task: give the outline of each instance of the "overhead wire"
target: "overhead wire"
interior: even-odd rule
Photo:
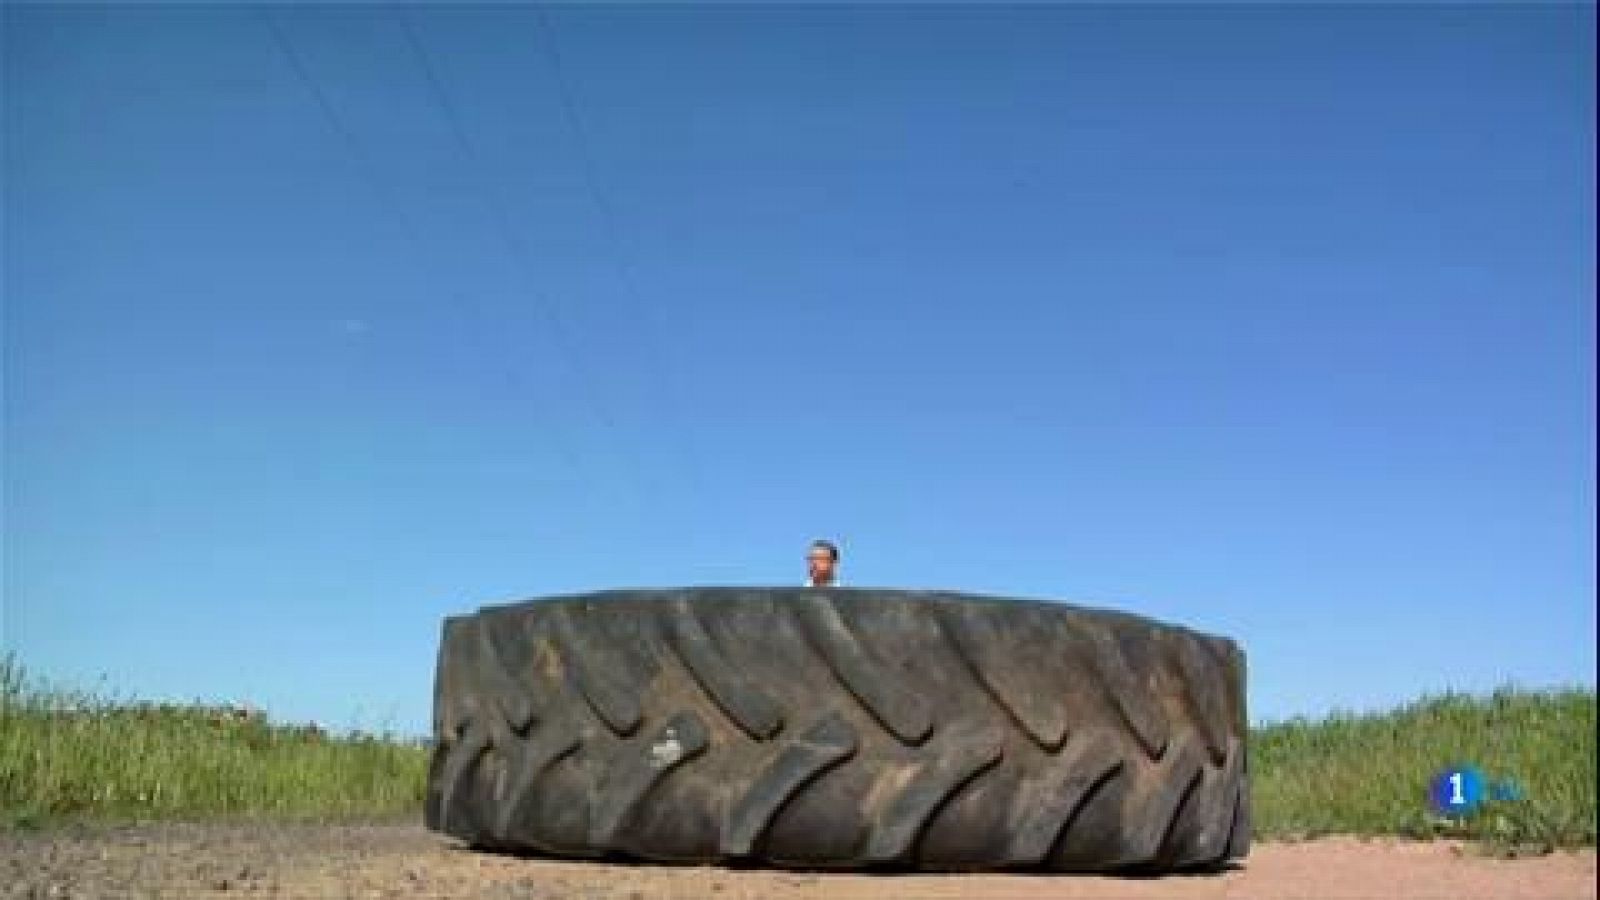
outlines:
[[[422,241],[415,224],[383,179],[376,174],[376,167],[364,144],[347,125],[321,84],[294,45],[289,33],[267,8],[258,8],[258,12],[278,49],[297,78],[312,96],[326,123],[339,139],[373,194],[379,206],[398,223],[402,234],[412,250],[412,260],[427,276],[432,274],[423,262],[433,256]],[[563,430],[556,428],[552,431],[552,442],[566,465],[581,484],[585,481],[583,463]],[[488,322],[468,291],[455,289],[448,292],[476,318]],[[502,380],[514,389],[521,387],[524,393],[529,393],[519,368],[503,365],[501,372]],[[480,359],[489,359],[494,357],[480,341],[473,339]],[[558,346],[558,352],[571,353]]]
[[[287,33],[268,8],[262,7],[257,10],[273,39],[276,47],[288,63],[294,74],[311,95],[326,123],[344,145],[346,150],[356,162],[356,167],[383,206],[400,222],[403,231],[411,242],[416,242],[415,228],[410,219],[395,201],[389,190],[375,174],[372,160],[361,143],[345,124],[326,92],[309,69]]]
[[[555,309],[554,301],[532,285],[536,280],[533,268],[528,261],[530,254],[506,206],[495,191],[485,189],[480,174],[486,171],[462,116],[421,37],[404,8],[391,5],[391,12],[398,22],[426,83],[434,103],[438,107],[479,197],[488,208],[504,250],[519,271],[541,310],[555,340],[563,346],[567,357],[572,360],[577,379],[587,393],[591,408],[604,426],[615,435],[618,431],[617,421],[597,392],[586,368],[576,361],[581,357],[574,350],[569,334]],[[647,492],[656,493],[654,479],[649,476],[647,467],[638,466],[635,473]],[[619,449],[634,447],[634,442],[620,440],[616,442]]]
[[[685,472],[692,484],[697,502],[706,503],[710,498],[704,470],[697,450],[693,426],[673,367],[665,360],[659,335],[665,330],[656,316],[659,306],[644,299],[623,240],[615,207],[600,178],[591,142],[561,55],[557,31],[542,2],[531,5],[545,38],[542,43],[568,128],[576,146],[587,192],[596,209],[602,232],[623,293],[637,313],[632,320],[640,325],[643,332],[639,337],[654,371],[654,384],[666,395],[668,412],[679,428],[680,446],[685,456]]]

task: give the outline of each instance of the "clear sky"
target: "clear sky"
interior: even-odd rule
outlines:
[[[4,604],[0,643],[40,676],[147,698],[248,700],[285,719],[425,731],[440,618],[491,602],[611,587],[801,583],[808,538],[836,537],[851,585],[942,588],[1112,606],[1235,637],[1248,653],[1252,720],[1386,706],[1437,690],[1595,683],[1595,6],[1522,2],[1514,5],[840,6],[275,7],[16,5],[4,6]]]

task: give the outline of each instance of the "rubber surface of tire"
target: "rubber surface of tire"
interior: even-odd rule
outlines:
[[[426,826],[478,846],[557,855],[837,868],[1152,870],[1211,868],[1247,855],[1250,838],[1244,656],[1230,640],[1116,611],[952,593],[837,589],[699,589],[599,592],[500,606],[445,620],[436,673],[433,753],[426,800]]]

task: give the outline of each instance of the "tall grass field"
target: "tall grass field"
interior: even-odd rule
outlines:
[[[1314,721],[1299,719],[1251,728],[1248,761],[1257,835],[1267,838],[1290,838],[1331,834],[1467,837],[1497,852],[1542,851],[1596,845],[1596,695],[1593,688],[1529,690],[1506,687],[1485,696],[1454,694],[1426,697],[1397,710],[1367,715],[1338,714]],[[1509,788],[1464,819],[1437,815],[1428,804],[1429,783],[1444,769],[1465,766],[1476,768],[1493,785]]]
[[[0,826],[86,818],[120,821],[159,819],[243,818],[320,821],[376,820],[415,816],[423,801],[428,758],[422,745],[377,735],[328,735],[315,728],[275,724],[232,708],[118,702],[76,691],[47,690],[30,683],[18,665],[0,660]]]
[[[1592,688],[1537,690],[1504,688],[1486,696],[1455,694],[1427,697],[1400,709],[1371,715],[1338,714],[1315,721],[1300,719],[1255,726],[1250,735],[1248,763],[1255,834],[1260,839],[1292,839],[1330,834],[1466,837],[1503,853],[1594,846],[1596,835],[1596,694]],[[419,818],[430,752],[424,743],[374,735],[331,736],[309,727],[278,724],[225,708],[134,703],[39,687],[11,660],[0,661],[0,830],[64,820],[241,819],[360,821]],[[1440,817],[1427,804],[1429,782],[1442,768],[1473,764],[1495,785],[1514,785],[1516,797],[1501,796],[1466,818]]]

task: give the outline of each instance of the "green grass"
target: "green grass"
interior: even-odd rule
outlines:
[[[1396,711],[1366,715],[1337,714],[1319,721],[1294,720],[1252,728],[1249,761],[1255,834],[1262,839],[1293,839],[1324,834],[1455,836],[1476,839],[1481,847],[1501,854],[1596,844],[1596,696],[1593,689],[1525,690],[1506,688],[1485,697],[1455,694],[1425,698]],[[250,818],[331,821],[387,819],[420,816],[429,756],[425,746],[376,735],[315,738],[302,728],[221,717],[213,708],[130,703],[30,686],[15,663],[0,660],[0,827],[68,818],[111,820]],[[1463,822],[1430,814],[1425,793],[1431,776],[1450,764],[1473,763],[1492,780],[1513,779],[1524,794],[1518,801],[1496,802]]]
[[[422,804],[428,758],[424,747],[373,735],[317,736],[306,728],[270,724],[260,719],[237,720],[206,707],[119,703],[78,692],[48,690],[29,683],[21,669],[8,658],[0,661],[0,826],[79,818],[127,820],[267,817],[277,820],[367,820],[416,815]]]
[[[1249,756],[1256,832],[1262,838],[1293,838],[1333,833],[1364,835],[1451,836],[1475,839],[1481,847],[1504,854],[1596,844],[1596,695],[1592,687],[1533,691],[1506,687],[1486,697],[1454,693],[1427,697],[1398,710],[1370,715],[1337,714],[1319,721],[1295,720],[1252,728]],[[1431,814],[1426,801],[1429,780],[1444,767],[1461,764],[1475,765],[1489,781],[1510,780],[1520,788],[1521,799],[1491,802],[1463,821]]]

